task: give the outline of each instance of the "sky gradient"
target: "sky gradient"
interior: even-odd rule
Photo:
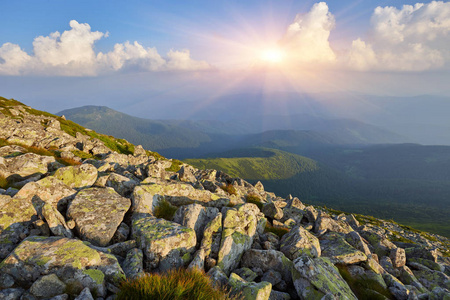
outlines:
[[[450,2],[440,1],[417,3],[413,1],[334,1],[325,2],[303,1],[126,1],[18,1],[0,1],[3,24],[0,31],[0,95],[15,98],[44,109],[52,111],[89,104],[117,106],[124,98],[135,105],[141,101],[194,101],[198,99],[251,91],[317,93],[344,92],[406,96],[426,94],[450,96],[449,80],[450,54]]]

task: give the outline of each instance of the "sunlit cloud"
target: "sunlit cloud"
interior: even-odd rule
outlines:
[[[450,2],[445,3],[441,1],[434,1],[427,4],[418,3],[413,6],[405,5],[400,9],[393,7],[377,7],[372,15],[371,22],[372,28],[370,37],[365,41],[358,39],[353,42],[347,60],[348,65],[356,69],[365,70],[415,71],[420,71],[443,68],[450,61]]]
[[[40,36],[35,38],[33,42],[33,49],[34,55],[30,55],[21,49],[19,45],[8,43],[3,44],[0,48],[0,74],[7,75],[26,75],[31,74],[73,76],[93,76],[114,71],[144,70],[149,71],[191,71],[204,70],[210,68],[209,64],[203,61],[196,61],[191,58],[189,50],[171,50],[166,54],[166,58],[162,57],[155,48],[146,48],[137,42],[132,43],[128,42],[116,44],[111,52],[103,53],[96,53],[94,49],[94,43],[109,34],[96,31],[92,31],[89,24],[83,24],[73,20],[69,23],[71,29],[61,33],[57,31],[52,33],[48,36]]]

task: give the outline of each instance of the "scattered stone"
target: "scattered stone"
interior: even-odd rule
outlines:
[[[134,279],[138,278],[144,274],[143,258],[143,254],[142,250],[135,248],[134,248],[127,253],[125,260],[122,265],[123,269],[124,272],[128,280],[129,279]]]
[[[352,247],[344,238],[341,234],[334,232],[329,232],[321,237],[320,246],[322,250],[322,256],[328,257],[333,263],[352,264],[362,262],[367,260],[367,256],[362,252]]]
[[[391,260],[394,267],[397,268],[404,266],[406,263],[406,259],[405,250],[401,248],[394,248],[396,249],[391,249],[390,254],[389,256]]]

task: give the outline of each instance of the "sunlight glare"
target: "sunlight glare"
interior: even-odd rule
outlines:
[[[260,59],[266,62],[273,63],[279,63],[283,61],[285,56],[285,52],[280,49],[276,48],[271,48],[273,49],[267,49],[262,52],[260,56]]]

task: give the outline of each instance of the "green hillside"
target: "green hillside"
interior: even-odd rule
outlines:
[[[228,152],[223,154],[224,157],[201,159],[186,159],[185,162],[201,169],[214,169],[221,170],[232,176],[244,178],[250,180],[272,180],[287,179],[299,173],[318,171],[319,167],[315,161],[308,158],[278,150],[262,148],[254,148],[252,149],[242,149]]]

